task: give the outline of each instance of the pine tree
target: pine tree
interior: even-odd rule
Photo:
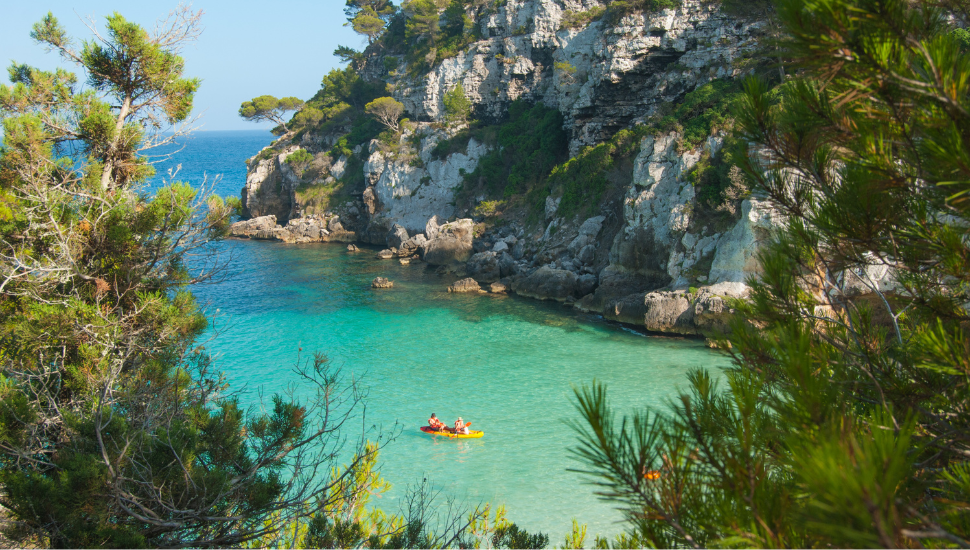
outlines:
[[[740,312],[727,339],[735,364],[720,381],[700,369],[690,374],[690,388],[666,410],[642,411],[618,421],[600,384],[578,390],[580,446],[575,451],[605,497],[623,504],[630,522],[631,538],[660,546],[881,547],[970,545],[970,387],[970,293],[970,63],[953,24],[965,20],[964,2],[919,0],[778,0],[777,15],[785,34],[778,46],[792,76],[776,90],[757,80],[747,81],[745,102],[736,114],[739,134],[752,145],[742,164],[760,200],[768,201],[787,221],[759,254],[762,273],[748,301],[735,303]]]
[[[285,525],[304,520],[365,486],[346,484],[386,440],[383,436],[373,445],[340,429],[348,419],[356,418],[361,392],[319,356],[296,367],[305,383],[299,401],[293,394],[273,396],[262,413],[247,412],[211,365],[210,357],[197,342],[208,322],[188,289],[217,272],[210,243],[226,235],[234,205],[184,183],[170,182],[149,197],[143,187],[153,172],[142,151],[172,138],[163,131],[188,117],[198,80],[182,77],[183,60],[175,52],[197,33],[198,15],[183,9],[152,35],[117,14],[107,17],[108,32],[76,50],[51,14],[35,27],[33,38],[61,52],[87,74],[87,88],[68,71],[45,72],[21,64],[10,67],[12,86],[0,86],[3,146],[0,150],[0,501],[13,521],[5,524],[5,536],[31,544],[62,547],[233,546],[252,540],[275,540]],[[334,478],[326,476],[346,440],[358,457]]]

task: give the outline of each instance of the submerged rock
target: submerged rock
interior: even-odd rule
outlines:
[[[379,259],[389,259],[393,258],[395,254],[392,250],[386,249],[384,249],[377,253],[376,257]]]
[[[350,252],[358,252],[359,250],[359,248],[354,244],[349,244],[347,247],[347,251]]]
[[[372,288],[393,288],[394,283],[386,278],[382,277],[376,277],[372,282]]]

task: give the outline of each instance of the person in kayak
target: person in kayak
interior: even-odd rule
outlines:
[[[469,432],[467,427],[463,421],[463,420],[460,416],[455,423],[455,434],[468,434]]]
[[[435,413],[432,413],[428,421],[428,426],[437,431],[444,429],[446,425],[436,417]]]

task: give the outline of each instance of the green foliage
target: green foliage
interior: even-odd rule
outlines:
[[[713,156],[706,150],[685,177],[695,187],[695,214],[709,224],[723,221],[725,226],[733,224],[738,210],[738,202],[748,197],[751,182],[738,166],[746,156],[748,144],[734,135],[726,135],[719,151]]]
[[[772,0],[719,0],[722,11],[731,15],[750,18],[768,19],[774,10]]]
[[[584,148],[577,156],[554,168],[548,179],[549,193],[560,193],[562,197],[557,214],[568,218],[577,214],[585,214],[597,208],[605,193],[613,183],[613,179],[623,167],[623,161],[632,159],[638,151],[641,139],[650,133],[651,128],[639,126],[631,130],[621,130],[610,141]],[[534,209],[541,208],[542,204],[539,200],[531,201]]]
[[[75,86],[77,78],[63,70],[49,73],[22,66],[12,67],[13,86],[0,86],[3,146],[0,150],[0,281],[0,501],[5,509],[4,536],[57,547],[236,546],[259,539],[275,546],[283,525],[306,520],[319,509],[352,499],[356,490],[344,481],[286,475],[327,465],[339,449],[340,425],[353,417],[358,390],[341,382],[322,355],[296,368],[303,379],[300,402],[278,395],[246,412],[211,366],[211,359],[199,341],[208,321],[189,291],[191,284],[207,280],[215,267],[200,260],[213,240],[225,237],[240,200],[207,196],[185,183],[173,182],[147,197],[138,187],[151,174],[139,152],[152,148],[152,124],[187,113],[184,90],[180,59],[173,55],[194,32],[198,14],[182,10],[173,15],[174,26],[154,38],[117,15],[109,17],[105,42],[85,42],[83,56],[70,49],[71,41],[50,16],[35,27],[35,37],[60,50],[91,76],[90,90]],[[153,88],[159,70],[168,70],[166,89]],[[366,450],[361,439],[356,467],[365,463]]]
[[[731,129],[733,124],[733,113],[744,96],[741,83],[735,80],[714,80],[690,92],[675,106],[657,120],[651,121],[651,125],[659,131],[676,131],[681,133],[682,147],[686,149],[696,148],[710,136],[718,131]]]
[[[356,124],[364,114],[365,105],[384,94],[384,84],[370,83],[360,78],[357,70],[351,66],[341,69],[333,69],[322,79],[321,88],[311,99],[306,102],[306,106],[294,116],[290,123],[293,127],[316,133],[325,133]]]
[[[313,160],[313,155],[304,149],[297,149],[295,152],[287,156],[285,160],[285,163],[291,166],[295,173],[301,178],[303,177],[305,171]]]
[[[483,217],[487,218],[496,216],[506,203],[505,201],[490,200],[486,200],[479,203],[474,210],[474,215],[478,217]]]
[[[365,112],[373,117],[387,128],[393,132],[398,132],[398,121],[404,111],[404,105],[391,97],[380,97],[365,105]]]
[[[680,0],[607,0],[607,5],[605,13],[605,19],[610,24],[618,22],[623,16],[634,13],[653,13],[665,9],[672,9],[680,6]]]
[[[384,70],[390,73],[396,70],[400,64],[399,58],[395,56],[385,56],[383,59]]]
[[[493,150],[480,159],[475,170],[465,176],[465,186],[484,189],[489,196],[507,199],[542,187],[550,170],[567,156],[567,142],[561,115],[558,111],[539,104],[532,106],[517,100],[509,107],[509,120],[491,131],[484,129],[479,131],[485,142],[493,146]],[[495,135],[493,139],[486,139],[489,134]]]
[[[595,6],[587,10],[579,11],[566,10],[562,15],[561,24],[563,28],[582,28],[601,18],[606,11],[605,7]]]
[[[474,133],[482,133],[476,132],[469,128],[465,128],[460,131],[450,138],[439,141],[431,152],[432,159],[441,160],[457,152],[466,151],[470,139]]]
[[[60,103],[69,104],[85,122],[77,129],[86,134],[72,136],[85,142],[85,150],[100,167],[100,174],[91,174],[91,178],[100,177],[101,186],[122,185],[149,177],[154,173],[143,158],[138,158],[136,146],[147,137],[152,141],[157,141],[157,131],[164,125],[183,121],[191,112],[194,95],[200,83],[199,79],[183,77],[184,60],[166,45],[194,33],[198,15],[182,10],[186,17],[181,27],[155,36],[116,13],[106,18],[107,32],[97,40],[84,41],[80,51],[74,50],[74,42],[50,12],[32,28],[31,38],[60,53],[63,59],[86,66],[87,82],[92,91],[74,94],[75,76],[62,70],[46,73],[23,65],[11,67],[9,72],[14,87],[5,91],[2,97],[6,111],[25,114],[43,100],[50,106]],[[106,105],[96,97],[97,92],[114,101],[114,129]],[[188,28],[188,33],[181,38],[171,33]],[[48,125],[54,122],[48,118],[43,122]]]
[[[338,45],[338,47],[334,49],[333,55],[338,58],[341,63],[351,63],[363,60],[364,56],[363,53],[348,46]]]
[[[443,101],[445,112],[445,118],[448,123],[454,125],[467,123],[471,114],[472,104],[470,100],[466,97],[463,86],[457,85],[443,96]]]
[[[570,533],[565,538],[563,546],[560,548],[567,549],[579,549],[586,548],[585,543],[587,532],[587,525],[585,524],[580,525],[576,519],[573,519]]]
[[[970,51],[970,31],[964,28],[955,28],[950,33],[952,37],[959,45],[961,52],[967,53],[966,52]]]
[[[279,99],[270,95],[262,95],[241,104],[238,113],[241,117],[249,121],[257,122],[262,121],[271,121],[276,123],[282,128],[283,132],[288,131],[283,117],[286,112],[298,110],[304,106],[304,102],[294,97],[286,97]]]
[[[785,36],[778,46],[796,75],[775,90],[765,81],[749,79],[736,113],[739,142],[751,145],[734,153],[758,194],[786,219],[758,253],[761,274],[746,301],[732,301],[737,315],[722,342],[735,361],[719,382],[702,369],[691,372],[689,388],[666,408],[617,417],[598,383],[577,391],[579,445],[574,452],[603,495],[625,508],[631,537],[655,546],[834,547],[947,547],[968,545],[970,490],[970,420],[964,412],[970,401],[970,338],[966,305],[970,299],[970,148],[962,136],[970,121],[970,62],[947,22],[963,13],[961,2],[892,0],[779,0],[775,5]]]
[[[548,545],[549,539],[548,535],[540,533],[530,534],[513,523],[497,528],[492,537],[492,544],[494,548],[520,549],[539,549],[544,548]]]
[[[401,56],[408,62],[408,75],[415,76],[423,73],[444,59],[455,56],[472,42],[480,38],[478,27],[473,16],[468,15],[469,11],[480,11],[483,7],[482,2],[475,0],[409,0],[402,5],[402,11],[391,20],[381,42],[383,49],[390,53]]]
[[[368,6],[361,10],[351,19],[350,23],[354,31],[367,37],[371,44],[384,30],[386,23],[372,7]]]

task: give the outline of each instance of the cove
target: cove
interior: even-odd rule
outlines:
[[[707,349],[701,341],[643,335],[553,303],[503,296],[447,294],[446,287],[453,281],[421,265],[401,266],[398,262],[377,260],[371,248],[352,255],[339,244],[288,245],[279,243],[233,240],[218,245],[228,262],[225,279],[192,290],[215,318],[213,338],[205,343],[234,389],[245,387],[252,398],[260,389],[269,394],[297,381],[291,369],[302,346],[304,358],[314,351],[323,352],[348,375],[362,376],[369,393],[366,400],[368,424],[401,425],[402,435],[382,451],[380,472],[395,487],[374,505],[395,513],[407,486],[427,478],[447,493],[472,505],[482,502],[506,505],[509,519],[526,529],[550,534],[550,546],[561,543],[574,518],[589,524],[589,535],[611,535],[622,531],[621,514],[596,497],[580,475],[567,470],[580,466],[567,454],[577,437],[564,421],[578,418],[572,404],[572,386],[598,380],[607,384],[612,405],[622,413],[637,407],[663,407],[686,383],[686,372],[694,366],[717,370],[729,364],[728,359]],[[242,132],[196,137],[172,162],[184,163],[182,178],[196,184],[203,173],[223,173],[217,193],[236,194],[246,176],[242,160],[256,153],[263,136]],[[437,440],[417,430],[433,411],[450,424],[459,415],[486,433],[478,440]],[[378,275],[395,281],[393,289],[372,289],[369,282]]]
[[[508,517],[526,529],[547,532],[557,543],[568,530],[573,517],[589,524],[591,534],[617,533],[620,515],[598,499],[578,474],[566,471],[579,465],[566,452],[577,440],[565,421],[575,418],[571,386],[598,380],[607,384],[612,402],[621,412],[644,406],[661,407],[683,384],[689,367],[724,367],[728,362],[698,341],[646,336],[574,312],[559,305],[511,297],[451,294],[445,290],[449,280],[422,267],[375,259],[371,249],[352,254],[337,244],[291,245],[264,242],[230,241],[223,246],[235,257],[225,282],[201,288],[197,295],[218,311],[216,336],[208,345],[233,386],[274,392],[297,380],[291,371],[299,350],[325,352],[347,375],[362,376],[369,393],[366,402],[367,424],[401,425],[403,434],[382,452],[381,473],[395,488],[377,505],[395,512],[406,485],[427,477],[450,494],[473,504],[482,501],[507,505]],[[439,440],[418,431],[432,411],[450,423],[459,415],[486,434],[479,440]],[[379,274],[396,282],[393,289],[370,289],[370,281]]]

